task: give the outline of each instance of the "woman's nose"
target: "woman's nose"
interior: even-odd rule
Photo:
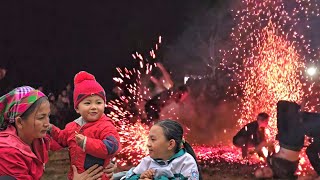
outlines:
[[[49,115],[44,122],[44,126],[49,126],[50,122],[50,120]]]

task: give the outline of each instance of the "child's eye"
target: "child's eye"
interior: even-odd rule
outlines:
[[[101,104],[104,103],[100,101],[98,102],[97,103],[97,104]]]
[[[87,105],[91,103],[88,102],[83,103]]]

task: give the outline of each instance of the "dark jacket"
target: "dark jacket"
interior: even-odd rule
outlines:
[[[249,123],[242,128],[236,135],[235,138],[243,137],[251,141],[254,145],[258,145],[259,144],[263,141],[265,140],[264,132],[264,128],[260,128],[259,130],[259,126],[257,121],[252,121],[254,122]]]

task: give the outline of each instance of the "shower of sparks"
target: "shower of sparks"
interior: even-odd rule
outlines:
[[[146,145],[148,138],[149,126],[142,121],[147,119],[144,111],[144,107],[146,100],[150,100],[152,97],[151,91],[147,85],[149,81],[151,70],[156,67],[156,52],[162,40],[159,36],[158,42],[153,49],[150,50],[149,57],[150,59],[145,58],[137,52],[131,56],[138,63],[137,68],[130,69],[124,68],[125,69],[117,68],[119,76],[113,78],[117,85],[117,90],[119,92],[119,98],[108,102],[107,107],[109,111],[108,116],[115,121],[115,124],[119,131],[122,145],[122,150],[118,156],[118,161],[121,166],[132,165],[137,165],[140,159],[148,154],[148,150]],[[170,109],[172,112],[172,116],[166,118],[178,119],[176,118],[174,110]]]
[[[234,82],[233,87],[229,87],[232,96],[236,96],[239,100],[239,106],[235,111],[239,118],[239,127],[243,127],[246,124],[256,119],[257,114],[264,111],[270,115],[269,126],[269,138],[273,140],[276,133],[276,103],[280,100],[294,101],[303,105],[303,110],[316,112],[315,106],[319,105],[318,92],[313,90],[316,85],[306,76],[306,63],[313,63],[316,58],[316,54],[310,46],[311,40],[307,40],[302,33],[312,27],[308,23],[311,16],[319,16],[319,8],[316,0],[298,0],[294,1],[274,0],[242,0],[238,10],[232,10],[236,25],[232,30],[231,35],[233,46],[230,50],[220,51],[225,55],[221,65],[230,72],[230,76]],[[239,92],[240,87],[242,94],[234,92]]]
[[[300,1],[284,2],[284,0],[260,0],[243,0],[239,10],[233,10],[235,17],[234,19],[237,24],[233,29],[231,36],[234,44],[233,48],[224,52],[224,57],[222,65],[233,72],[232,81],[236,82],[238,87],[242,89],[243,93],[240,97],[239,107],[238,111],[240,116],[239,125],[241,126],[255,119],[257,114],[264,111],[271,115],[270,127],[271,127],[271,135],[274,136],[275,122],[275,106],[277,101],[282,99],[287,100],[301,102],[306,96],[310,96],[313,92],[311,91],[312,85],[303,77],[305,74],[305,64],[307,59],[315,59],[315,54],[310,47],[310,40],[306,40],[303,35],[298,32],[301,28],[301,23],[305,24],[307,29],[312,28],[307,23],[311,15],[319,16],[319,10],[318,5],[310,0]],[[317,104],[307,104],[307,110],[314,110],[313,107]],[[235,92],[233,96],[238,96]],[[236,87],[230,87],[231,90]]]
[[[315,86],[304,76],[306,72],[306,63],[311,62],[315,59],[315,54],[310,47],[310,40],[306,40],[298,27],[312,28],[307,23],[311,15],[319,16],[319,9],[317,4],[310,0],[299,0],[288,2],[281,0],[242,0],[238,10],[233,10],[236,24],[231,35],[233,46],[230,50],[223,51],[224,57],[222,64],[225,68],[232,71],[232,80],[243,92],[241,96],[235,93],[230,95],[240,98],[239,108],[235,111],[239,114],[239,127],[255,119],[259,112],[267,112],[271,117],[269,123],[269,138],[273,138],[276,133],[276,104],[278,100],[289,100],[304,104],[304,110],[316,111],[315,107],[319,102],[319,98],[314,98],[317,92],[313,90]],[[151,99],[151,93],[146,83],[152,70],[155,66],[156,52],[161,42],[161,36],[158,42],[149,54],[150,60],[137,53],[131,55],[140,66],[131,70],[116,68],[120,76],[114,78],[123,94],[116,100],[112,100],[107,105],[111,113],[107,115],[113,119],[120,132],[121,141],[123,148],[118,158],[119,164],[122,166],[138,164],[140,159],[148,154],[146,145],[149,127],[141,121],[145,116],[143,107],[146,99]],[[196,145],[194,149],[197,155],[199,163],[204,166],[213,166],[218,163],[224,162],[228,163],[253,164],[260,165],[264,162],[263,158],[255,156],[248,161],[242,159],[240,148],[221,146],[210,147]],[[301,156],[298,175],[311,168],[305,155]],[[229,90],[238,90],[234,86]]]
[[[256,115],[260,112],[267,112],[270,116],[272,120],[269,123],[271,135],[276,135],[276,105],[279,100],[283,100],[294,101],[300,103],[305,95],[302,82],[300,81],[301,73],[300,69],[304,67],[300,57],[295,49],[294,44],[287,40],[283,37],[276,35],[276,30],[274,24],[271,23],[263,29],[260,35],[262,39],[258,42],[257,46],[252,49],[258,53],[243,60],[247,67],[243,70],[241,74],[237,74],[239,78],[246,77],[244,81],[239,82],[244,92],[244,97],[240,100],[241,108],[241,116],[239,122],[242,126],[252,120],[254,120]]]
[[[145,99],[151,99],[150,94],[150,90],[147,85],[143,84],[144,80],[143,78],[148,76],[155,64],[154,62],[144,59],[142,55],[137,52],[131,56],[138,63],[138,67],[131,70],[118,68],[119,77],[112,78],[117,84],[118,91],[120,91],[119,98],[108,102],[107,107],[110,111],[107,115],[114,120],[115,124],[118,128],[122,144],[122,148],[118,160],[121,166],[129,165],[131,164],[136,165],[142,157],[146,156],[148,152],[146,144],[148,136],[149,126],[141,122],[141,119],[144,115],[144,108],[143,108]],[[156,57],[155,52],[152,48],[150,55],[153,61]],[[157,43],[154,50],[158,50],[158,44]],[[161,43],[161,37],[159,37],[159,43]]]

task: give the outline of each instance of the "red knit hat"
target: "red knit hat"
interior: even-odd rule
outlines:
[[[76,109],[79,103],[85,98],[91,95],[97,95],[101,97],[104,101],[106,104],[106,95],[104,90],[102,86],[98,83],[93,75],[84,71],[81,71],[75,75],[74,80],[74,92],[73,96],[74,100],[74,108]]]

